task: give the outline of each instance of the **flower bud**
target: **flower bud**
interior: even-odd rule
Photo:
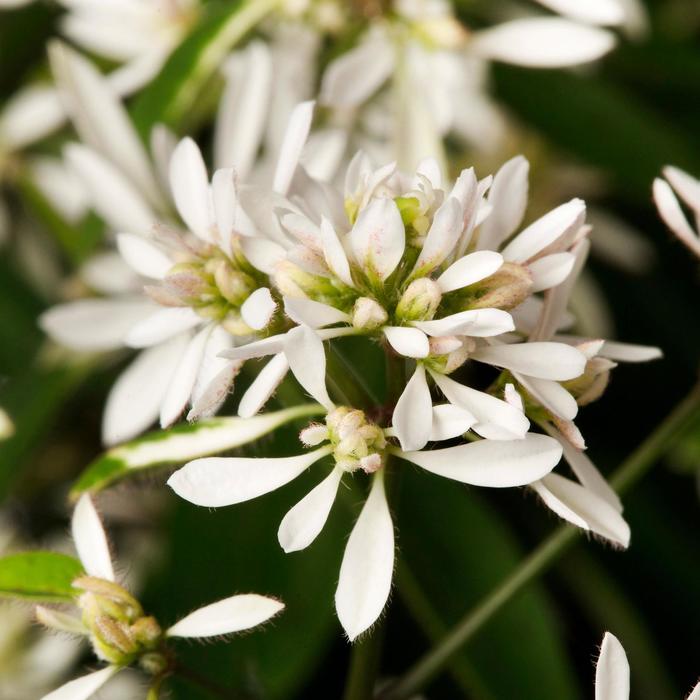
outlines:
[[[337,466],[345,471],[351,472],[361,468],[369,473],[378,469],[383,465],[383,459],[382,452],[386,446],[386,440],[383,430],[373,423],[368,421],[363,411],[344,407],[340,407],[328,414],[326,421],[328,428],[328,436],[334,448],[333,454]]]
[[[310,447],[318,445],[328,439],[329,434],[326,426],[319,424],[312,424],[302,430],[299,437],[300,440],[305,446]]]
[[[583,374],[575,379],[561,383],[576,399],[578,405],[583,406],[587,405],[599,399],[603,394],[609,382],[610,376],[610,372],[617,364],[605,358],[595,357],[586,362],[586,367]]]
[[[440,303],[442,296],[439,285],[434,281],[428,278],[421,278],[411,282],[399,301],[396,308],[396,318],[401,321],[422,321],[432,319]]]
[[[242,305],[256,287],[254,280],[248,275],[240,271],[233,269],[227,261],[219,260],[214,273],[214,279],[217,287],[222,297],[232,304],[238,306]]]
[[[529,297],[532,286],[532,278],[530,272],[522,265],[506,262],[501,267],[496,273],[474,285],[470,286],[464,309],[495,308],[506,310],[514,309]]]
[[[355,328],[370,331],[378,329],[386,323],[388,319],[388,315],[385,309],[379,303],[372,299],[367,297],[360,297],[355,303],[352,312],[352,323]]]
[[[448,336],[441,338],[429,338],[430,350],[430,354],[428,359],[423,362],[432,369],[442,374],[450,374],[463,365],[476,347],[475,341],[468,337],[458,338],[454,336]]]

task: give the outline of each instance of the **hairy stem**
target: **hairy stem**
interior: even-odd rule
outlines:
[[[410,697],[419,691],[442,670],[456,652],[480,630],[501,608],[530,582],[546,571],[556,560],[578,537],[582,531],[566,524],[560,527],[525,559],[516,570],[473,609],[468,612],[436,647],[429,652],[399,680],[378,696],[380,700],[401,700]],[[700,411],[700,384],[697,384],[688,395],[623,463],[612,477],[611,484],[621,493],[625,492],[647,472],[674,439]]]

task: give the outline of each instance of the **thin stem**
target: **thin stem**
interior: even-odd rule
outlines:
[[[379,696],[379,700],[400,700],[410,697],[419,691],[444,668],[454,654],[484,626],[496,613],[505,604],[530,582],[547,570],[554,562],[578,537],[582,531],[567,525],[560,527],[525,559],[519,567],[475,608],[467,613],[439,644],[422,658],[411,670]],[[697,384],[688,395],[667,417],[657,428],[622,464],[611,479],[611,484],[621,493],[625,492],[647,472],[675,437],[679,435],[700,410],[700,384]]]

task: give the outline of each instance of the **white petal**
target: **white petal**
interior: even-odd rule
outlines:
[[[162,402],[188,341],[187,334],[181,334],[164,343],[142,351],[122,373],[110,390],[102,420],[102,436],[104,444],[113,445],[133,438],[153,424],[159,416]]]
[[[39,323],[42,329],[53,339],[66,346],[79,351],[104,351],[118,348],[124,345],[125,337],[133,326],[151,316],[157,307],[150,302],[140,299],[113,300],[109,299],[86,299],[55,306],[41,315]]]
[[[551,474],[531,485],[548,507],[564,519],[583,529],[591,531],[625,548],[629,546],[630,528],[620,513],[607,502],[591,491],[575,482],[555,474]]]
[[[301,550],[309,546],[323,529],[335,499],[343,473],[342,469],[335,467],[330,474],[292,508],[285,514],[278,531],[278,539],[282,548],[287,553]]]
[[[686,699],[687,700],[700,700],[700,681],[693,689]]]
[[[238,346],[222,352],[220,356],[228,359],[241,360],[263,357],[269,355],[275,355],[283,351],[285,342],[286,334],[276,334],[278,335],[269,336],[260,340]]]
[[[88,193],[81,180],[74,171],[58,158],[49,156],[34,156],[26,164],[28,168],[28,175],[42,194],[56,211],[68,222],[72,224],[78,224],[88,212],[90,205]]]
[[[442,441],[452,439],[464,435],[472,426],[476,422],[476,418],[469,412],[451,404],[441,404],[433,407],[432,429],[429,440],[434,441]]]
[[[219,236],[219,245],[222,250],[230,254],[232,253],[231,242],[232,236],[238,232],[234,230],[236,218],[236,210],[240,208],[238,200],[236,185],[236,172],[230,168],[216,170],[213,176],[211,188],[216,226]]]
[[[530,292],[534,293],[555,287],[565,281],[573,269],[576,258],[572,253],[566,252],[552,254],[540,258],[528,266],[530,272],[532,276],[533,284]]]
[[[387,326],[382,329],[387,340],[394,350],[405,357],[419,358],[423,358],[428,356],[430,348],[428,339],[424,332],[416,328],[406,327],[391,327]]]
[[[120,253],[124,259],[134,271],[143,276],[155,279],[163,279],[174,263],[164,252],[155,245],[141,236],[127,233],[117,234],[117,245]]]
[[[71,681],[65,684],[56,690],[42,697],[41,700],[87,700],[95,693],[113,676],[120,670],[117,666],[108,666],[98,671]]]
[[[324,447],[298,456],[275,458],[205,458],[192,461],[172,474],[167,483],[182,498],[197,505],[209,507],[221,507],[243,502],[273,491],[293,480],[313,464],[329,453],[331,448]]]
[[[655,203],[661,217],[666,224],[676,236],[696,254],[700,257],[700,239],[690,226],[670,186],[663,180],[658,178],[654,181],[653,194]]]
[[[515,231],[521,224],[526,210],[528,195],[528,185],[529,163],[523,156],[517,156],[502,166],[496,174],[488,196],[488,203],[492,208],[491,213],[481,226],[478,237],[477,248],[483,249],[497,250]]]
[[[241,249],[246,259],[258,270],[266,274],[273,274],[278,263],[284,259],[285,255],[285,250],[281,245],[265,238],[244,236],[239,240]]]
[[[199,325],[204,320],[194,311],[188,307],[159,309],[132,327],[124,339],[126,345],[136,348],[148,347],[164,341],[180,333]]]
[[[586,364],[586,356],[578,350],[562,343],[542,342],[529,342],[519,344],[494,346],[479,348],[470,355],[471,359],[483,362],[538,378],[564,381],[578,377],[584,372]]]
[[[29,85],[18,90],[3,106],[0,116],[0,138],[5,146],[12,150],[19,150],[47,136],[60,127],[66,120],[66,115],[57,90],[53,86],[41,85]]]
[[[73,540],[81,562],[87,575],[112,581],[115,579],[108,542],[102,523],[89,495],[82,495],[78,502],[73,513],[71,527]]]
[[[652,346],[638,345],[626,343],[622,343],[606,340],[599,353],[600,356],[611,360],[623,362],[645,362],[661,358],[663,354],[659,348]]]
[[[297,105],[290,116],[289,122],[281,148],[273,181],[273,190],[280,194],[287,194],[298,165],[301,154],[308,135],[313,117],[314,107],[314,101],[308,101]]]
[[[383,484],[383,475],[380,471],[374,478],[369,496],[352,531],[343,556],[335,599],[338,617],[350,641],[354,640],[375,622],[384,608],[390,592],[394,562],[394,531]]]
[[[196,610],[167,630],[166,635],[170,637],[201,638],[231,634],[256,627],[276,615],[284,609],[284,604],[275,599],[255,594],[241,594],[224,599]]]
[[[527,432],[530,424],[524,413],[508,403],[488,394],[463,385],[448,377],[435,372],[431,372],[432,377],[450,403],[463,409],[473,415],[479,423],[472,427],[477,432],[484,437],[492,439],[501,439],[510,440],[523,438]]]
[[[484,440],[439,450],[433,450],[413,452],[398,452],[399,456],[435,474],[469,484],[477,486],[502,488],[526,485],[544,477],[556,466],[562,456],[562,447],[555,439],[543,435],[528,433],[524,439],[507,441]]]
[[[316,250],[322,250],[322,240],[320,227],[310,220],[306,215],[294,212],[281,216],[281,222],[284,228],[301,243],[306,247]]]
[[[465,256],[457,260],[440,275],[437,282],[442,292],[445,293],[465,287],[480,281],[497,272],[503,264],[503,259],[500,254],[492,251],[483,250]]]
[[[214,142],[216,168],[234,167],[243,179],[247,178],[251,171],[260,147],[266,122],[267,111],[270,107],[273,73],[271,52],[264,42],[253,40],[244,51],[237,52],[228,59],[223,69],[226,79],[224,92],[220,100],[215,126]]]
[[[371,201],[360,213],[347,239],[355,261],[366,274],[377,275],[382,282],[393,272],[403,256],[405,245],[405,230],[398,207],[392,199],[379,198]]]
[[[663,173],[665,177],[687,206],[689,206],[697,215],[700,214],[700,181],[690,175],[682,170],[673,166],[667,166],[663,168]]]
[[[432,399],[425,375],[425,370],[422,364],[418,363],[414,372],[401,395],[395,407],[392,418],[392,425],[403,450],[420,450],[425,446],[431,436],[433,416]]]
[[[344,128],[331,128],[327,127],[314,132],[308,139],[301,157],[301,162],[310,177],[321,182],[330,182],[337,173],[345,155],[348,143],[348,135]]]
[[[174,151],[170,164],[170,185],[174,201],[180,215],[190,230],[202,240],[207,241],[211,240],[211,230],[213,224],[210,207],[209,185],[206,167],[199,148],[191,138],[187,137],[181,140]]]
[[[463,230],[463,208],[455,197],[449,197],[436,212],[412,274],[419,276],[427,275],[440,265],[453,250]]]
[[[354,286],[346,253],[330,221],[323,217],[321,224],[320,230],[324,256],[327,264],[332,272],[345,284],[350,287]]]
[[[554,209],[533,223],[515,237],[502,252],[505,259],[510,262],[523,263],[536,255],[556,241],[569,235],[572,230],[577,230],[584,223],[586,207],[585,203],[579,199],[574,199],[569,202]]]
[[[274,300],[269,289],[265,287],[256,290],[248,297],[241,307],[241,315],[245,323],[250,327],[258,331],[264,329],[269,323],[277,307],[277,303]]]
[[[112,229],[136,232],[147,236],[157,218],[136,188],[107,160],[95,151],[81,144],[69,144],[64,151],[67,162],[79,178],[88,192],[91,205]]]
[[[471,47],[477,54],[485,58],[530,67],[554,68],[571,66],[589,62],[598,59],[610,51],[615,46],[615,36],[610,32],[557,18],[525,18],[510,21],[489,29],[477,32],[473,36]]]
[[[338,323],[350,323],[350,319],[349,315],[329,305],[304,298],[298,298],[284,297],[285,314],[297,324],[303,324],[313,328],[318,328]]]
[[[512,331],[515,327],[512,317],[508,312],[498,309],[486,308],[459,312],[437,320],[417,322],[413,324],[429,335],[437,337],[449,335],[464,335],[476,337],[491,337]]]
[[[284,353],[280,352],[272,358],[258,374],[241,399],[238,409],[238,415],[244,418],[248,418],[256,414],[267,402],[284,378],[289,370],[289,364]]]
[[[160,424],[162,428],[166,428],[173,424],[181,415],[190,399],[200,369],[205,347],[212,330],[212,326],[205,326],[190,341],[184,351],[170,382],[162,403],[160,413]]]
[[[394,57],[393,50],[389,42],[378,40],[370,40],[345,53],[329,64],[322,78],[319,101],[323,104],[338,108],[356,107],[365,102],[389,77],[394,67]]]
[[[322,341],[314,330],[306,326],[298,326],[287,333],[284,350],[291,370],[297,380],[306,391],[319,403],[330,411],[335,407],[328,395],[325,381],[326,365],[325,352]]]
[[[542,379],[526,376],[516,372],[514,376],[535,400],[554,415],[564,420],[569,421],[573,420],[578,413],[578,404],[570,392],[557,382],[547,379]]]
[[[556,12],[573,20],[596,25],[610,26],[623,24],[625,20],[625,13],[623,7],[618,0],[586,0],[585,4],[577,0],[535,0],[542,5]]]
[[[629,664],[624,649],[618,639],[610,633],[606,632],[602,645],[596,668],[595,695],[595,700],[629,700],[630,684],[630,673]]]

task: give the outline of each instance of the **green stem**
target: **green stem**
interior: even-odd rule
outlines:
[[[499,610],[530,582],[547,570],[554,562],[578,537],[582,531],[566,525],[560,527],[525,559],[519,567],[475,608],[467,613],[438,645],[428,653],[398,681],[378,696],[380,700],[400,700],[410,697],[419,691],[442,670],[456,652],[480,630]],[[658,427],[623,463],[611,479],[611,484],[621,493],[625,492],[647,472],[673,439],[679,435],[700,410],[700,384],[696,384],[688,395],[667,417]]]

